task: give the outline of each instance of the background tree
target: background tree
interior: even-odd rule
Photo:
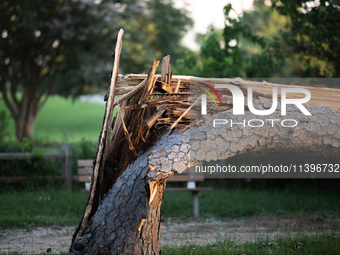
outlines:
[[[237,76],[248,77],[268,77],[271,71],[277,64],[281,64],[283,58],[279,51],[274,50],[275,47],[280,47],[277,38],[271,41],[263,36],[256,35],[252,30],[251,26],[242,21],[242,17],[232,18],[229,12],[234,11],[230,4],[224,7],[225,23],[225,27],[222,33],[211,27],[206,35],[201,36],[202,40],[200,51],[198,56],[193,52],[187,51],[185,56],[177,61],[176,66],[176,71],[188,74],[205,77],[233,77]],[[246,55],[241,47],[246,40],[252,47],[257,48],[257,54]]]
[[[297,1],[290,0],[286,1],[273,0],[271,6],[262,0],[256,0],[252,11],[243,13],[242,18],[235,19],[229,18],[229,7],[225,7],[226,24],[221,36],[218,31],[210,29],[207,34],[202,36],[202,45],[198,55],[192,52],[188,52],[178,62],[176,66],[177,72],[181,73],[185,72],[206,77],[231,77],[235,76],[264,78],[271,77],[339,77],[340,31],[340,1],[320,1],[320,3],[303,0]]]
[[[133,19],[125,19],[122,26],[125,32],[124,39],[124,46],[122,50],[121,63],[120,65],[123,71],[131,73],[142,73],[149,69],[149,64],[154,59],[160,59],[167,55],[171,54],[171,60],[174,64],[178,58],[181,58],[186,48],[181,45],[181,40],[190,27],[193,25],[193,21],[190,17],[189,19],[187,10],[183,8],[179,9],[175,8],[172,0],[156,0],[152,1],[145,1],[146,7],[145,11],[141,13]]]
[[[293,74],[302,77],[339,77],[340,71],[340,0],[312,2],[305,0],[294,1],[290,0],[281,1],[273,0],[273,9],[277,10],[282,15],[288,18],[290,22],[286,31],[282,33],[282,39],[285,44],[285,53],[291,58],[299,61],[299,66],[294,70]]]
[[[183,17],[178,24],[175,19],[184,14],[183,10],[178,10],[173,7],[171,1],[158,1],[154,3],[147,1],[128,0],[122,1],[81,1],[77,0],[45,1],[40,0],[28,1],[13,0],[0,2],[0,33],[2,37],[0,41],[0,89],[3,99],[15,122],[17,140],[21,140],[26,137],[33,138],[35,121],[41,108],[51,94],[58,93],[64,96],[73,96],[93,91],[93,87],[97,87],[106,83],[110,68],[110,54],[113,47],[114,38],[119,27],[123,27],[127,32],[128,39],[125,47],[127,55],[126,61],[122,61],[122,71],[130,71],[143,72],[145,63],[156,53],[161,54],[167,50],[178,51],[172,42],[179,43],[180,37],[191,20]],[[168,40],[159,45],[158,41],[163,35],[164,31],[171,31],[175,41]],[[168,8],[175,17],[173,21],[169,20],[170,16],[163,15],[158,17],[159,8]]]

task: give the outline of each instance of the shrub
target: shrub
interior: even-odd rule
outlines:
[[[17,153],[33,153],[33,156],[29,157],[24,160],[0,160],[0,177],[17,176],[23,176],[28,177],[32,180],[39,178],[43,176],[55,176],[60,175],[61,171],[61,164],[60,160],[54,159],[47,159],[41,149],[34,149],[33,145],[33,141],[27,139],[22,142],[12,141],[0,141],[0,153],[6,153],[10,152]]]

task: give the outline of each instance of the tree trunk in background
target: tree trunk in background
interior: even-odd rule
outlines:
[[[14,120],[15,124],[15,134],[18,141],[21,141],[25,138],[33,139],[34,133],[34,128],[36,119],[41,108],[47,100],[50,94],[41,95],[37,96],[35,92],[37,85],[31,85],[33,86],[23,88],[22,97],[20,98],[12,91],[12,93],[8,93],[5,88],[0,86],[0,91],[4,100],[4,102],[9,110]]]
[[[22,141],[25,138],[33,139],[34,133],[34,128],[37,114],[29,113],[26,114],[28,115],[21,114],[17,117],[15,118],[16,136],[18,140],[18,141]]]

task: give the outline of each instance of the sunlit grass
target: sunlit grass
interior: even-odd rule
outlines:
[[[105,107],[104,105],[101,105],[77,100],[67,99],[57,96],[51,96],[46,103],[39,114],[36,122],[35,129],[34,139],[42,140],[46,142],[58,142],[56,143],[65,142],[78,142],[82,139],[93,142],[97,141],[101,130]],[[11,119],[9,126],[9,133],[13,139],[15,136],[14,121]],[[9,113],[1,97],[0,98],[0,111],[5,109],[8,114]]]
[[[69,192],[61,190],[53,190],[40,189],[32,191],[18,191],[4,192],[0,194],[0,228],[19,227],[50,225],[73,225],[79,223],[85,204],[88,195],[84,193],[74,192]]]

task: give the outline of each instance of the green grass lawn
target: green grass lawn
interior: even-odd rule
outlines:
[[[212,191],[199,193],[199,199],[200,215],[207,217],[229,217],[234,218],[260,216],[260,215],[283,216],[295,216],[301,214],[312,215],[314,214],[326,216],[340,216],[340,205],[338,202],[338,194],[331,192],[322,192],[311,189],[298,191],[290,190],[282,190],[278,191],[268,190],[238,189],[219,189]],[[179,215],[187,217],[192,217],[192,203],[191,192],[165,192],[162,216],[167,217],[176,217]]]
[[[309,236],[305,234],[300,234],[294,237],[290,236],[286,236],[270,240],[261,240],[254,242],[239,243],[229,239],[222,240],[211,245],[198,245],[194,244],[182,246],[167,246],[169,245],[162,246],[162,254],[171,255],[218,255],[222,254],[235,255],[249,255],[247,254],[260,255],[267,254],[284,255],[288,254],[293,255],[307,255],[316,254],[321,255],[336,254],[340,254],[340,243],[338,233],[331,233],[329,234],[321,234],[314,236]]]
[[[331,233],[327,234],[322,234],[314,236],[309,236],[304,234],[300,234],[294,237],[290,236],[285,236],[270,240],[259,240],[255,242],[247,242],[241,243],[230,239],[220,240],[213,244],[209,245],[200,245],[192,244],[179,246],[173,245],[165,245],[161,246],[162,254],[167,255],[219,255],[223,254],[228,255],[261,255],[265,254],[286,255],[288,254],[293,255],[326,255],[330,254],[335,255],[340,254],[340,243],[337,233]],[[20,255],[27,254],[29,253],[15,252],[0,252],[1,255]],[[63,255],[68,254],[67,249],[63,252],[52,254]],[[41,255],[46,253],[37,253]]]
[[[161,246],[161,252],[165,255],[219,255],[223,254],[228,255],[261,255],[265,254],[286,255],[288,254],[293,255],[326,255],[330,254],[335,255],[340,254],[340,243],[337,233],[331,233],[327,234],[323,234],[312,236],[301,234],[293,237],[289,235],[270,240],[259,240],[255,242],[247,242],[241,243],[234,240],[227,239],[218,241],[216,243],[209,245],[199,245],[193,244],[177,246],[175,245],[165,245]],[[19,252],[0,252],[1,255],[19,255],[28,254],[28,253],[17,251]],[[68,254],[67,250],[52,254],[63,255]],[[44,252],[37,254],[45,254]]]
[[[88,194],[76,192],[68,192],[61,190],[54,190],[39,189],[32,191],[18,191],[4,192],[0,194],[0,228],[17,227],[41,226],[52,225],[76,225],[80,220],[84,209]]]
[[[57,96],[51,96],[46,103],[39,114],[36,122],[35,129],[34,139],[52,143],[53,142],[61,143],[62,142],[78,142],[84,138],[85,140],[94,142],[97,141],[101,130],[105,107],[106,106],[77,100],[74,101]],[[12,138],[14,138],[15,129],[13,120],[11,119],[9,130]],[[2,98],[0,98],[0,111],[5,110],[9,113],[3,102]]]
[[[339,217],[340,211],[337,193],[319,191],[310,188],[297,192],[288,188],[280,191],[266,190],[258,190],[233,188],[228,190],[220,189],[200,194],[200,204],[201,216],[218,218],[229,217],[240,219],[262,215],[295,217],[300,214],[310,215],[315,214],[332,217]],[[63,190],[43,188],[30,191],[3,191],[0,195],[0,228],[41,226],[54,225],[77,225],[81,219],[85,203],[88,195],[84,193],[61,191]],[[212,255],[227,254],[242,255],[249,254],[340,254],[340,239],[337,230],[330,230],[330,232],[317,234],[316,236],[309,236],[302,232],[297,235],[288,233],[278,238],[270,239],[261,239],[255,242],[240,242],[231,238],[217,237],[215,243],[207,245],[190,244],[179,246],[175,244],[161,246],[162,254],[172,254],[191,255],[208,254]],[[190,192],[165,192],[162,217],[192,217],[192,201]],[[26,254],[19,252],[14,252],[8,254]],[[57,254],[67,254],[66,250]]]
[[[279,192],[267,190],[259,191],[248,189],[221,189],[208,192],[201,192],[199,199],[201,216],[208,217],[225,218],[223,217],[242,218],[264,215],[293,217],[302,214],[311,215],[315,214],[325,216],[332,216],[339,217],[340,213],[340,207],[337,194],[329,192],[314,192],[311,190],[306,190],[299,193],[288,190],[284,190]],[[13,191],[0,193],[0,228],[35,225],[53,225],[51,224],[63,225],[78,224],[81,218],[87,197],[87,194],[76,192],[69,192],[53,189],[38,189],[31,191]],[[167,217],[192,217],[192,201],[190,192],[165,192],[162,216]]]

